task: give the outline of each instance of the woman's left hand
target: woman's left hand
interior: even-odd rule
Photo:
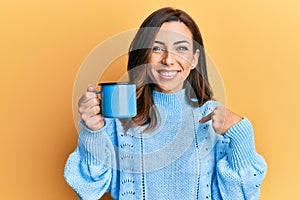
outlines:
[[[224,135],[226,131],[236,124],[242,120],[242,117],[241,117],[237,114],[222,106],[217,106],[211,113],[204,117],[198,122],[202,123],[207,122],[207,121],[212,120],[212,125],[215,132],[219,134]]]

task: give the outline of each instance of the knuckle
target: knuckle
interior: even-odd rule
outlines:
[[[86,100],[90,98],[88,92],[86,92],[85,94],[84,92],[83,99],[84,100]]]
[[[90,102],[91,106],[93,106],[99,105],[98,99],[97,98],[93,98],[93,100],[92,98]]]
[[[98,98],[94,97],[93,99],[93,103],[96,104],[98,104],[99,103]]]
[[[102,119],[100,116],[101,115],[96,115],[95,117],[95,121],[98,123],[100,123]]]
[[[100,112],[100,106],[95,106],[94,109],[94,113],[97,114]]]
[[[89,98],[88,92],[86,92],[82,95],[81,100],[84,101]]]
[[[78,107],[78,111],[81,115],[84,111],[84,108],[81,106]]]
[[[97,95],[93,92],[86,92],[85,94],[87,98],[95,98],[96,96]]]
[[[78,103],[79,103],[83,101],[85,97],[85,94],[84,94],[79,98]]]
[[[82,114],[81,115],[81,119],[86,122],[87,120],[88,122],[87,118],[88,120],[88,116],[84,113]]]
[[[96,116],[98,116],[100,121],[103,122],[104,121],[104,117],[100,114],[98,115]]]
[[[83,99],[81,99],[79,100],[77,105],[79,106],[77,107],[81,107],[82,105]]]

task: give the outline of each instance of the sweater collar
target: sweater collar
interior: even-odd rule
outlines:
[[[154,89],[153,94],[153,98],[155,105],[156,105],[163,108],[164,109],[170,111],[178,111],[182,110],[184,105],[188,105],[187,99],[185,93],[185,89],[183,89],[175,93],[169,93],[171,94],[155,91]]]

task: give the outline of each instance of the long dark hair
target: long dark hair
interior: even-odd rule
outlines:
[[[199,28],[193,19],[185,12],[181,10],[168,7],[157,10],[154,12],[144,20],[136,34],[129,48],[129,56],[127,69],[130,81],[135,83],[137,86],[137,116],[129,120],[123,120],[125,130],[127,130],[134,124],[141,126],[142,125],[148,125],[146,131],[155,128],[157,124],[157,116],[154,105],[152,93],[154,89],[154,83],[151,83],[147,74],[147,65],[152,46],[156,35],[163,23],[167,22],[176,21],[184,23],[188,27],[192,34],[193,38],[193,48],[194,54],[198,48],[200,51],[200,57],[195,69],[192,70],[186,80],[184,86],[186,90],[186,95],[190,104],[195,107],[203,105],[207,101],[212,99],[213,94],[208,80],[204,47],[202,37]]]

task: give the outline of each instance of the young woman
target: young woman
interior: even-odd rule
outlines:
[[[131,119],[113,119],[103,118],[100,113],[99,101],[96,96],[93,87],[89,86],[86,93],[82,95],[78,103],[81,116],[81,129],[78,136],[78,146],[68,159],[65,169],[65,178],[68,183],[82,199],[99,199],[105,192],[110,192],[114,199],[144,199],[148,200],[181,199],[259,199],[260,187],[266,172],[266,164],[264,160],[255,150],[254,135],[251,124],[247,118],[238,115],[213,100],[212,93],[207,77],[204,47],[200,32],[196,24],[188,14],[181,10],[170,8],[163,8],[154,12],[144,21],[131,44],[129,52],[128,69],[130,81],[137,84],[137,116]]]

